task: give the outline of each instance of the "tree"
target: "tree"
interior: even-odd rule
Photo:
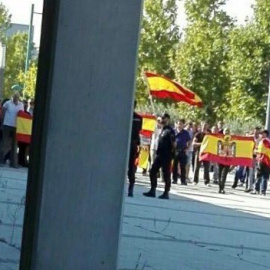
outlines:
[[[227,2],[224,0],[186,0],[185,5],[188,25],[185,30],[184,39],[180,43],[176,56],[174,67],[177,80],[181,82],[199,95],[202,99],[204,103],[204,108],[198,112],[198,117],[214,121],[221,115],[220,110],[220,106],[226,101],[225,94],[229,89],[230,85],[230,79],[227,75],[226,70],[226,65],[228,58],[228,54],[229,50],[228,45],[229,34],[234,25],[233,20],[222,10],[222,6]]]
[[[23,93],[25,98],[34,98],[35,94],[36,85],[37,71],[37,66],[36,62],[32,62],[32,63],[29,69],[26,73],[26,75],[22,70],[19,74],[18,79],[19,84],[24,86]]]
[[[227,71],[231,81],[230,91],[226,95],[227,102],[223,106],[227,116],[232,119],[237,117],[243,121],[248,121],[251,119],[259,119],[263,120],[265,112],[267,87],[265,83],[265,79],[265,69],[268,65],[269,61],[266,61],[265,56],[266,49],[268,50],[261,34],[254,23],[250,23],[250,24],[236,28],[231,32],[229,46],[230,44],[229,58],[227,66]]]
[[[231,87],[229,93],[227,93],[227,104],[223,106],[229,118],[233,119],[237,117],[243,121],[249,121],[252,119],[257,119],[263,123],[265,120],[265,115],[269,78],[270,56],[270,2],[266,0],[257,0],[254,9],[254,19],[244,26],[236,27],[230,34],[230,38],[229,45],[230,49],[229,54],[229,59],[227,69],[228,75],[231,80]]]
[[[26,53],[27,49],[27,43],[28,35],[25,33],[18,33],[7,39],[6,63],[6,64],[4,80],[4,97],[11,97],[9,96],[13,94],[12,93],[11,87],[14,85],[19,83],[18,78],[20,73],[24,70],[25,66]]]
[[[0,3],[0,42],[1,42],[5,43],[6,39],[6,32],[9,27],[10,23],[11,16],[8,11],[4,4]]]
[[[180,0],[144,0],[144,7],[141,34],[141,40],[139,48],[139,57],[137,83],[137,89],[136,96],[140,104],[141,103],[146,103],[148,99],[149,94],[143,78],[142,73],[145,70],[156,72],[161,74],[165,74],[170,77],[174,77],[174,72],[171,65],[171,60],[174,56],[175,47],[179,41],[179,28],[176,23],[177,15],[177,2]]]

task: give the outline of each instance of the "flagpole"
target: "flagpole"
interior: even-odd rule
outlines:
[[[151,95],[149,83],[144,71],[143,72],[143,76],[146,83],[149,94],[149,98],[152,108],[154,115],[156,112],[154,105],[153,100],[153,99]]]

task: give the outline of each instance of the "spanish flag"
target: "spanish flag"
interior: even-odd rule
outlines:
[[[147,169],[149,161],[149,154],[150,156],[149,148],[141,148],[138,160],[138,166],[143,169]]]
[[[149,72],[146,72],[145,74],[150,91],[151,95],[161,99],[170,98],[176,101],[181,102],[185,102],[191,105],[200,107],[203,105],[202,101],[199,96],[190,90],[186,88],[180,84],[173,81],[169,79],[164,76]]]
[[[255,143],[252,137],[247,137],[230,135],[214,134],[210,134],[205,136],[201,146],[200,153],[200,161],[209,161],[229,166],[246,166],[251,167],[253,164],[253,154]]]
[[[257,150],[257,160],[270,167],[270,140],[268,138],[264,138],[259,144]]]
[[[17,123],[16,134],[16,138],[18,142],[22,142],[30,144],[31,140],[32,128],[32,116],[22,111],[19,111],[17,115]]]
[[[140,133],[144,136],[150,138],[152,134],[154,131],[156,127],[156,117],[152,115],[148,114],[140,114],[143,120],[142,129]]]

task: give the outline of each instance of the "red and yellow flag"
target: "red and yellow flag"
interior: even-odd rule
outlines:
[[[149,153],[149,148],[141,148],[138,160],[138,166],[143,169],[147,169],[148,167],[149,159],[150,151]]]
[[[176,101],[181,102],[185,102],[191,105],[200,107],[203,105],[202,101],[199,96],[190,90],[180,84],[175,82],[164,76],[149,72],[146,72],[145,74],[150,89],[150,93],[151,95],[161,99],[170,98]]]
[[[214,134],[206,135],[202,143],[200,151],[200,161],[209,161],[229,166],[247,166],[251,167],[253,164],[253,154],[255,143],[252,137],[247,137],[230,135]]]
[[[32,128],[32,116],[22,111],[19,111],[17,115],[17,120],[16,137],[18,142],[22,142],[30,144],[31,140]]]
[[[259,144],[257,150],[257,160],[265,164],[265,165],[270,167],[270,140],[268,138],[264,138]]]
[[[156,127],[156,117],[152,115],[148,114],[140,114],[143,119],[142,129],[140,133],[144,136],[150,138],[152,134],[154,131]]]

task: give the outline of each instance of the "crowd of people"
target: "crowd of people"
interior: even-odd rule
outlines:
[[[151,187],[148,192],[142,194],[147,197],[156,197],[157,180],[159,176],[165,184],[164,193],[158,198],[163,199],[169,199],[169,192],[171,188],[171,184],[177,184],[180,178],[180,185],[186,185],[190,184],[197,185],[199,182],[201,169],[203,168],[203,173],[204,185],[208,187],[212,184],[219,186],[219,193],[225,194],[225,186],[228,173],[235,170],[235,180],[232,186],[234,189],[240,186],[246,185],[245,193],[258,194],[266,195],[267,186],[270,172],[270,168],[260,161],[256,153],[256,148],[261,140],[269,136],[268,131],[257,127],[245,136],[253,137],[256,146],[254,150],[253,163],[253,167],[246,167],[240,166],[236,167],[205,161],[200,161],[200,148],[206,134],[217,134],[230,135],[230,129],[224,126],[223,122],[221,121],[211,127],[208,123],[199,124],[191,122],[186,123],[185,119],[179,119],[172,127],[170,117],[167,113],[157,118],[157,126],[150,139],[146,141],[140,134],[140,130],[142,126],[142,119],[138,114],[134,113],[131,144],[132,145],[130,154],[128,178],[130,182],[128,196],[133,197],[133,193],[135,178],[136,166],[134,162],[138,154],[140,147],[149,147],[150,151],[149,160],[150,165],[149,172]],[[146,169],[142,172],[146,175]],[[193,173],[191,180],[191,169]],[[213,175],[212,180],[209,175]]]
[[[210,186],[211,182],[219,186],[219,193],[225,194],[225,186],[228,173],[235,169],[235,176],[232,188],[234,189],[240,186],[245,186],[245,192],[266,195],[267,188],[270,170],[268,166],[258,160],[256,149],[261,140],[269,137],[268,131],[257,127],[245,136],[252,136],[256,146],[254,150],[253,161],[253,166],[249,167],[239,166],[235,168],[231,166],[200,160],[200,148],[206,134],[220,134],[229,135],[230,131],[221,121],[211,127],[206,123],[200,124],[192,122],[186,123],[185,119],[179,119],[173,126],[171,123],[170,115],[166,113],[161,116],[157,117],[157,124],[151,138],[146,138],[140,134],[142,127],[142,117],[138,114],[134,112],[131,139],[129,165],[128,175],[129,181],[129,185],[128,196],[133,197],[133,192],[135,183],[136,163],[140,147],[149,147],[149,172],[151,187],[149,191],[142,194],[147,197],[156,197],[157,179],[161,178],[165,185],[165,189],[163,194],[158,198],[165,199],[169,199],[169,192],[172,184],[177,185],[180,178],[180,185],[192,184],[197,185],[200,179],[199,173],[203,167],[203,178],[205,186]],[[12,99],[3,101],[0,106],[0,167],[9,162],[10,167],[17,168],[20,166],[27,167],[29,160],[29,143],[19,142],[16,140],[17,119],[18,112],[22,111],[27,114],[33,116],[34,106],[34,100],[25,100],[21,103],[19,93],[15,93]],[[213,179],[210,178],[210,172],[213,172]],[[192,180],[190,176],[193,170]],[[146,168],[143,173],[146,174]]]
[[[11,99],[6,99],[1,102],[0,107],[0,165],[1,167],[8,163],[10,167],[14,168],[18,168],[19,166],[26,167],[28,166],[29,158],[29,144],[22,142],[18,142],[16,137],[17,121],[17,116],[20,111],[22,111],[29,115],[33,116],[34,106],[34,102],[32,99],[20,101],[20,93],[16,92]]]

